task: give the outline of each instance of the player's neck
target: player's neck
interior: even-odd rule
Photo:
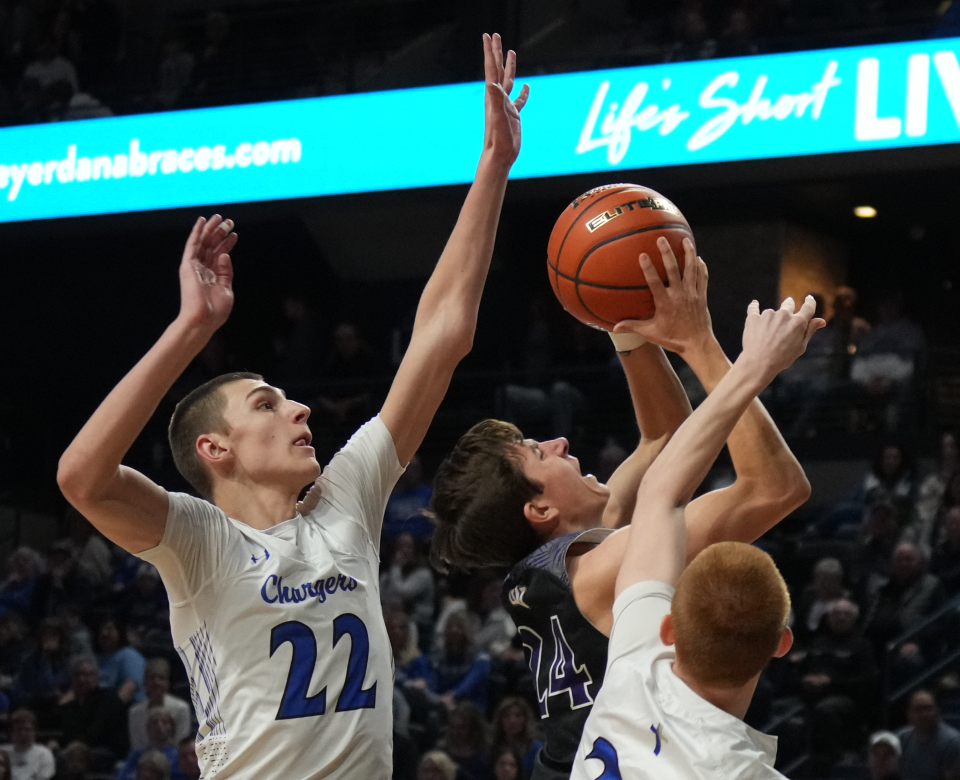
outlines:
[[[214,502],[227,516],[258,530],[265,530],[296,516],[296,508],[297,494],[291,494],[287,489],[225,481],[214,486]]]
[[[703,685],[686,673],[679,663],[675,660],[672,666],[673,672],[695,693],[718,708],[743,721],[752,700],[759,677],[759,675],[741,686],[735,688]]]

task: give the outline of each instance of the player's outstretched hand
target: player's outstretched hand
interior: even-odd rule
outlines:
[[[485,96],[485,125],[484,150],[489,152],[498,160],[509,166],[513,164],[519,154],[521,139],[520,111],[526,103],[529,93],[529,86],[524,84],[516,100],[511,100],[510,95],[513,88],[516,70],[516,53],[510,50],[504,59],[500,34],[494,33],[492,37],[487,34],[483,34],[484,62],[486,87]]]
[[[743,351],[738,361],[749,365],[752,372],[769,383],[775,376],[788,367],[804,352],[812,334],[827,324],[823,319],[814,316],[816,305],[814,298],[808,295],[799,310],[795,311],[795,301],[790,297],[786,298],[778,310],[767,309],[761,313],[759,304],[755,299],[748,307],[743,337]]]
[[[668,241],[662,237],[657,242],[667,276],[668,286],[663,283],[649,255],[641,253],[639,261],[654,301],[655,315],[647,320],[625,320],[615,326],[614,333],[635,333],[665,349],[681,354],[701,346],[713,337],[712,324],[707,304],[707,292],[708,274],[706,264],[696,255],[692,241],[684,238],[685,270],[682,279],[675,255]]]
[[[220,215],[214,215],[208,221],[202,217],[197,220],[186,243],[179,272],[181,292],[180,318],[194,326],[208,329],[212,333],[226,321],[231,311],[234,299],[232,288],[233,273],[230,253],[237,241],[232,220],[223,220]]]

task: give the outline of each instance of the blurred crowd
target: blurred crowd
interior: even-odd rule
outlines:
[[[426,0],[392,3],[381,0],[344,0],[314,5],[290,0],[219,7],[214,4],[145,3],[138,0],[0,0],[0,124],[22,124],[462,81],[478,78],[475,31],[488,24],[516,37],[527,73],[676,61],[954,34],[960,29],[958,4],[928,0],[688,0],[659,7],[633,0],[611,3],[606,14],[596,14],[590,4],[574,0],[551,4],[548,16],[522,2],[514,14],[496,4],[452,4]]]
[[[926,350],[923,331],[903,313],[897,294],[878,295],[866,320],[854,289],[838,288],[828,326],[816,334],[806,355],[773,386],[765,400],[791,442],[816,444],[833,431],[875,445],[874,457],[836,502],[787,520],[760,543],[774,555],[792,590],[795,648],[765,671],[747,721],[780,737],[779,767],[788,777],[935,780],[960,776],[960,451],[956,431],[942,431],[934,443],[919,411]],[[156,569],[103,540],[80,514],[68,508],[58,535],[41,550],[20,546],[9,555],[0,590],[0,726],[9,740],[0,752],[0,778],[135,778],[139,780],[198,777],[189,684],[171,639],[167,597]],[[527,777],[539,744],[536,694],[516,630],[499,601],[503,572],[440,576],[426,563],[431,533],[429,468],[416,456],[394,489],[384,516],[381,574],[383,610],[395,662],[394,710],[395,778],[425,780],[511,780]],[[583,464],[605,481],[635,443],[636,430],[622,372],[604,334],[582,327],[534,297],[481,411],[514,421],[537,438],[564,436],[586,448]],[[326,460],[376,408],[410,337],[410,316],[372,344],[359,324],[347,321],[322,322],[305,298],[292,292],[281,301],[282,325],[272,341],[272,380],[311,404],[319,456]],[[175,395],[229,368],[231,345],[218,335],[184,375]],[[145,470],[163,484],[174,486],[159,439]],[[707,479],[710,488],[730,478],[721,463]],[[695,405],[703,390],[680,368]]]

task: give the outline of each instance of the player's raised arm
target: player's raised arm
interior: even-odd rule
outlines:
[[[756,300],[749,306],[743,338],[743,352],[712,393],[678,430],[648,471],[638,492],[637,505],[644,517],[630,526],[625,555],[616,584],[617,595],[638,581],[653,580],[674,584],[683,570],[687,557],[686,506],[738,421],[753,399],[784,369],[802,354],[812,333],[826,323],[813,317],[815,302],[809,296],[796,314],[793,299],[787,298],[779,310],[760,311]]]
[[[177,378],[229,316],[233,304],[231,252],[237,239],[232,222],[216,215],[209,220],[198,219],[187,241],[179,271],[181,294],[180,314],[140,361],[109,394],[63,454],[59,462],[58,483],[66,499],[110,539],[133,554],[155,547],[162,540],[168,511],[168,494],[144,475],[120,464],[123,458]]]
[[[759,399],[753,399],[727,441],[736,476],[734,485],[701,496],[687,507],[688,560],[710,544],[720,541],[753,542],[807,499],[810,488],[802,469]],[[620,323],[617,330],[644,333],[646,337],[683,357],[710,394],[732,366],[713,334],[706,302],[707,267],[695,254],[692,244],[685,241],[685,268],[694,270],[694,276],[688,271],[681,282],[677,261],[668,242],[662,240],[658,243],[670,283],[669,287],[664,286],[648,256],[640,259],[656,303],[657,313],[651,320]],[[676,323],[687,323],[678,330]],[[660,321],[661,312],[669,316]]]
[[[483,36],[486,87],[485,94],[485,128],[483,148],[475,177],[454,229],[420,300],[410,343],[383,407],[381,417],[392,435],[400,462],[406,465],[418,449],[449,384],[454,368],[472,347],[481,295],[490,263],[509,171],[520,150],[520,111],[527,99],[528,89],[525,84],[515,101],[510,98],[516,70],[516,55],[511,51],[503,56],[500,35]]]

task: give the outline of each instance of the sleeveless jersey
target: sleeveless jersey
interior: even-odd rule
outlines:
[[[566,558],[569,547],[575,543],[600,543],[613,529],[598,528],[564,535],[546,543],[517,564],[506,578],[502,593],[503,603],[517,627],[527,661],[535,680],[544,732],[544,753],[549,760],[563,764],[573,762],[585,722],[602,684],[607,660],[608,639],[583,616],[575,602],[566,568]]]
[[[392,775],[392,656],[379,601],[378,568],[379,531],[386,499],[402,471],[390,433],[378,417],[361,427],[317,479],[323,494],[317,509],[262,532],[228,517],[216,505],[182,494],[171,494],[168,519],[162,544],[140,555],[158,567],[169,594],[173,640],[190,676],[192,699],[198,721],[197,750],[203,778],[310,780],[322,778],[386,780]]]

